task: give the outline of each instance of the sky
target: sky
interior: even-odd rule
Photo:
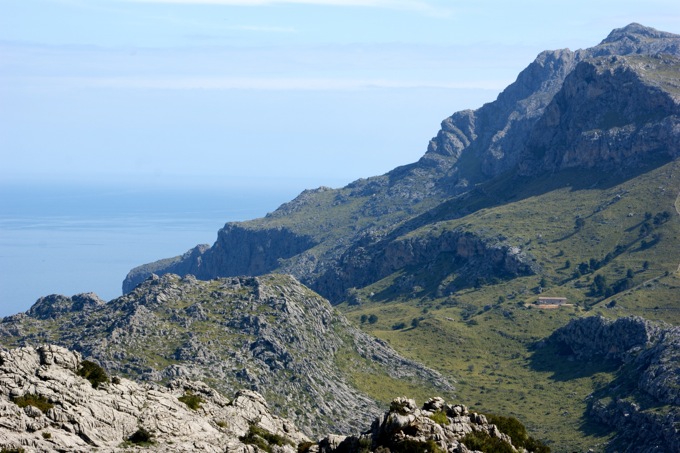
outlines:
[[[612,30],[633,22],[680,34],[680,2],[663,0],[571,1],[313,0],[0,0],[0,184],[116,183],[159,187],[212,187],[218,190],[258,188],[295,190],[322,186],[340,187],[356,179],[381,174],[420,158],[445,117],[459,110],[478,107],[492,100],[544,49],[593,47]]]

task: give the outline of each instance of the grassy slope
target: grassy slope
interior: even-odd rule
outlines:
[[[611,380],[617,368],[607,363],[577,364],[566,362],[549,349],[534,349],[534,344],[574,317],[596,314],[612,317],[638,315],[675,324],[680,323],[678,256],[680,225],[675,205],[680,185],[680,163],[675,162],[642,172],[634,178],[608,178],[602,174],[569,172],[530,182],[519,189],[509,181],[499,181],[481,191],[475,202],[487,207],[462,218],[430,225],[409,234],[438,234],[442,230],[464,226],[469,230],[502,235],[535,257],[542,269],[542,274],[478,288],[466,289],[438,298],[435,287],[445,273],[445,263],[437,262],[435,271],[415,273],[417,287],[409,294],[387,300],[375,296],[391,293],[394,283],[409,273],[404,270],[362,290],[362,306],[340,305],[348,317],[360,324],[362,315],[376,314],[380,320],[374,324],[361,324],[367,331],[387,341],[400,352],[457,379],[457,399],[479,410],[514,415],[526,424],[534,435],[550,442],[554,451],[586,450],[603,444],[611,434],[583,418],[587,396]],[[633,274],[631,288],[605,299],[589,295],[591,282],[601,273],[610,284],[625,278],[629,268]],[[547,311],[525,306],[539,298],[536,289],[542,277],[548,283],[542,295],[566,296],[579,306]],[[647,237],[640,237],[640,227],[645,221],[645,212],[655,214],[664,210],[672,214],[669,221],[655,227]],[[578,264],[593,259],[601,261],[610,252],[615,257],[595,272],[574,279],[573,273]],[[640,247],[643,240],[652,243],[652,234],[660,234],[660,240],[652,246]],[[494,198],[516,199],[493,208]],[[574,228],[577,216],[586,222],[578,231]],[[392,325],[403,322],[410,327],[394,331]],[[412,318],[420,318],[419,327],[410,328]]]

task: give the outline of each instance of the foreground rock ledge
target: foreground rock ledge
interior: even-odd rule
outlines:
[[[145,451],[202,452],[340,453],[365,452],[396,453],[400,452],[463,453],[473,452],[464,443],[471,434],[503,443],[503,451],[527,451],[512,446],[510,437],[502,432],[483,415],[471,412],[465,406],[448,404],[440,397],[429,399],[420,410],[412,399],[396,398],[382,418],[376,418],[370,430],[358,436],[330,435],[318,441],[311,441],[289,421],[271,414],[266,401],[258,393],[245,390],[238,392],[231,402],[203,383],[185,380],[174,380],[166,388],[155,384],[141,384],[123,378],[97,379],[81,377],[84,369],[98,369],[98,365],[83,361],[79,353],[55,345],[44,345],[36,348],[0,349],[0,450],[31,452],[114,452],[141,448]]]
[[[240,391],[231,402],[203,383],[182,380],[174,381],[167,387],[150,384],[140,384],[123,378],[99,385],[97,389],[87,380],[77,374],[82,362],[80,354],[57,346],[43,346],[36,348],[22,348],[10,350],[0,350],[0,447],[8,450],[22,448],[27,452],[50,452],[57,451],[80,452],[106,452],[121,451],[134,445],[126,441],[141,428],[152,435],[152,442],[145,444],[144,451],[252,452],[257,450],[238,439],[247,434],[252,425],[289,441],[277,451],[295,452],[298,444],[310,440],[291,423],[271,414],[266,402],[261,395],[250,391]],[[44,412],[31,404],[21,408],[13,400],[26,395],[35,395],[45,398],[51,407]],[[202,402],[196,411],[178,399],[187,394],[197,395]]]

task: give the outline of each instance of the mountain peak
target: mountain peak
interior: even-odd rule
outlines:
[[[613,30],[600,44],[607,44],[625,41],[629,41],[638,42],[649,39],[672,38],[676,38],[680,36],[672,33],[660,31],[650,27],[644,26],[638,23],[632,23],[624,27]]]

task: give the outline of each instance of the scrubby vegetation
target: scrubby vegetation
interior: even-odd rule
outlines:
[[[476,431],[466,435],[461,441],[468,449],[478,451],[485,453],[514,453],[512,446],[506,442],[498,438],[490,436],[487,432]]]
[[[296,446],[292,441],[282,436],[272,433],[265,429],[260,427],[255,424],[251,424],[247,434],[238,438],[244,443],[254,445],[268,453],[272,453],[272,446],[282,446],[287,444],[292,446]],[[300,451],[301,446],[298,446],[298,451]]]
[[[522,447],[534,453],[550,453],[550,448],[542,442],[535,439],[529,435],[524,425],[517,419],[513,417],[504,416],[492,414],[486,414],[487,421],[495,425],[505,434],[511,437],[513,445],[517,447]]]
[[[391,446],[389,451],[396,453],[442,453],[442,450],[438,446],[433,440],[429,440],[425,442],[415,440],[411,439],[407,439],[403,441],[395,444]]]
[[[13,402],[22,408],[30,405],[37,408],[44,413],[55,406],[44,396],[30,393],[24,395],[19,397],[13,398]]]
[[[128,439],[129,442],[136,445],[143,446],[153,445],[154,441],[153,442],[153,437],[149,431],[142,427],[139,427],[137,431],[131,435]]]
[[[438,412],[433,413],[429,418],[435,422],[442,425],[447,425],[451,424],[445,412],[441,411],[436,411]]]
[[[182,396],[178,397],[178,400],[186,404],[190,409],[194,410],[198,410],[201,406],[204,401],[200,395],[197,395],[190,391],[188,391]]]
[[[95,389],[101,384],[109,382],[109,378],[105,370],[99,365],[91,361],[85,360],[81,362],[81,366],[78,371],[78,375],[83,377],[89,381]]]

